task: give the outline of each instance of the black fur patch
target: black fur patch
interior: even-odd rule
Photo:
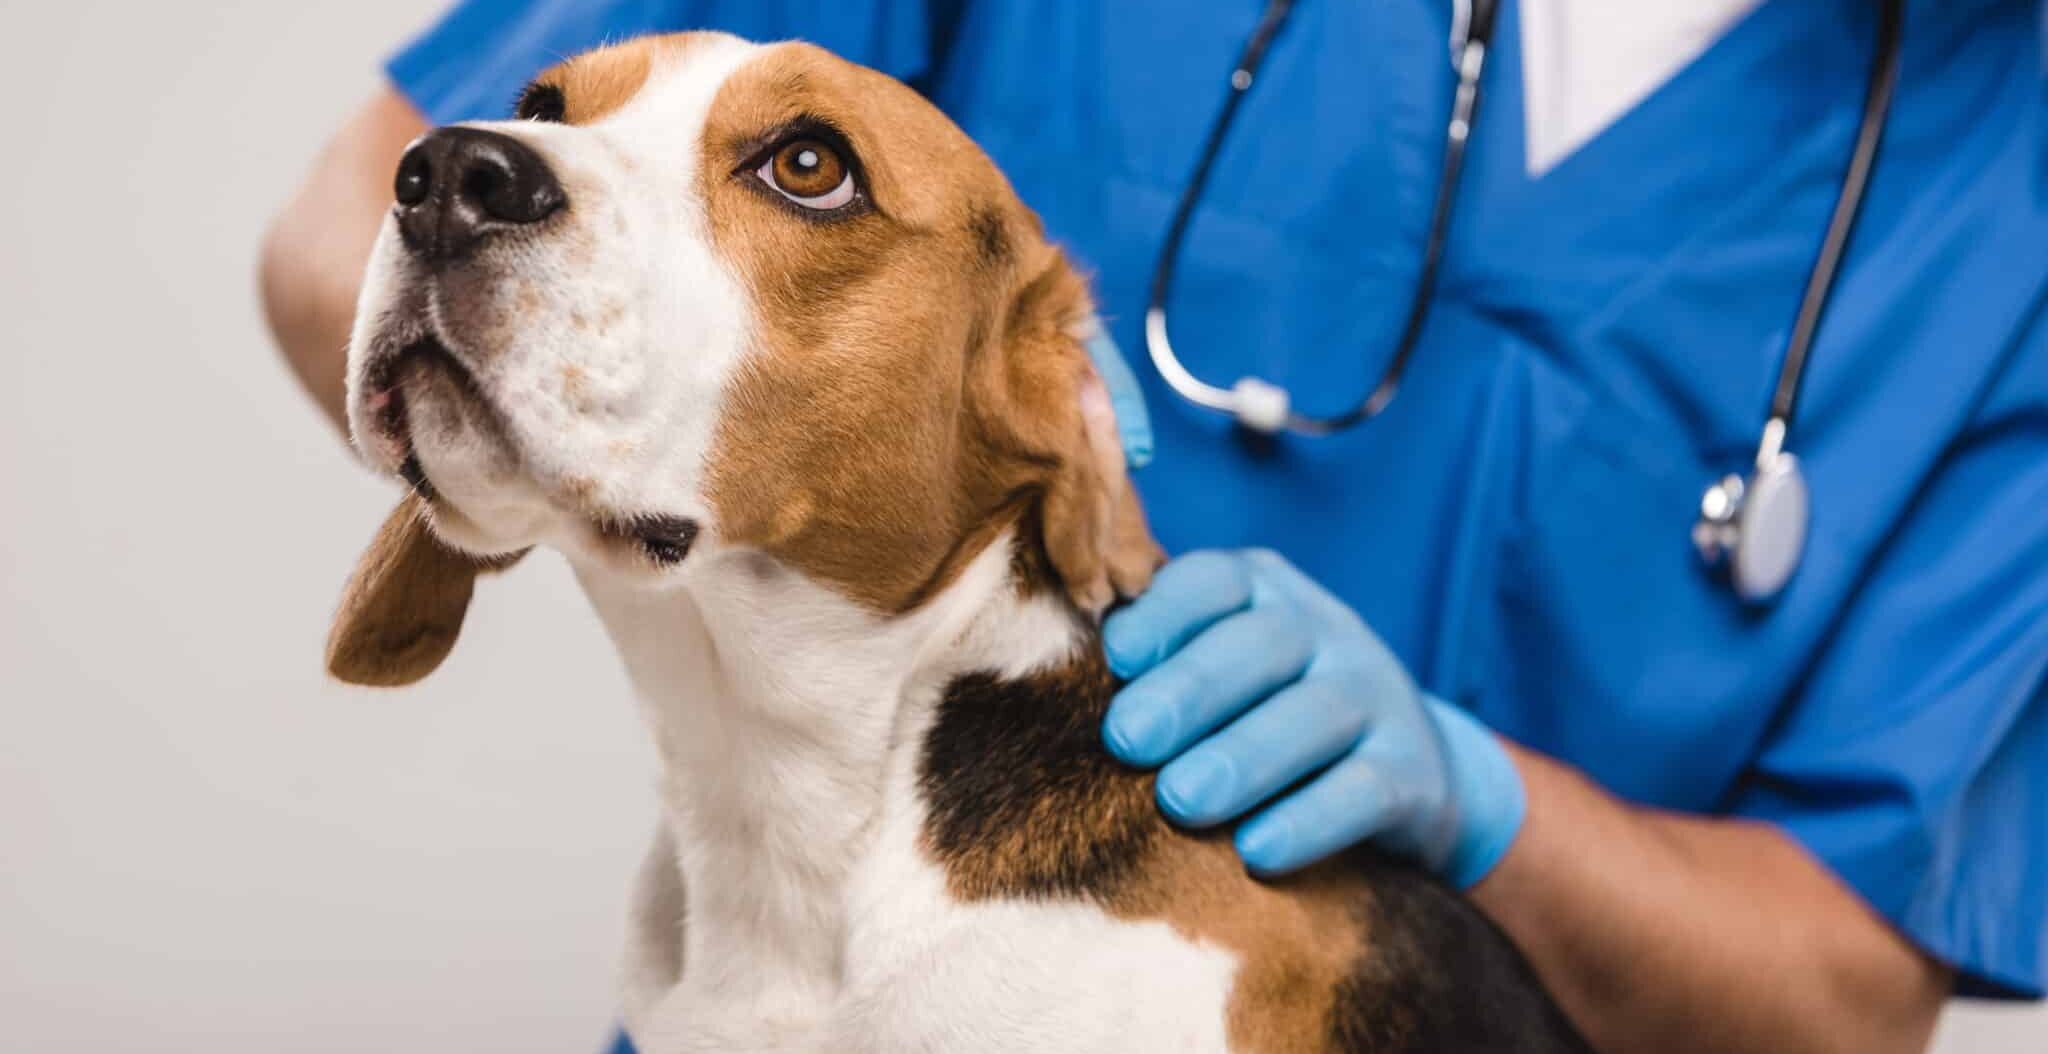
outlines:
[[[982,672],[961,677],[950,685],[940,705],[936,727],[926,743],[921,778],[929,800],[928,843],[956,875],[970,875],[969,888],[981,896],[1034,898],[1088,897],[1105,892],[1131,873],[1160,827],[1150,807],[1149,782],[1116,762],[1101,746],[1100,721],[1116,682],[1098,659],[1008,682]]]
[[[1497,927],[1464,898],[1412,866],[1362,847],[1348,852],[1343,861],[1365,879],[1372,895],[1359,908],[1372,949],[1340,986],[1330,1026],[1332,1050],[1379,1054],[1487,1054],[1504,1051],[1580,1054],[1589,1050],[1523,959]]]

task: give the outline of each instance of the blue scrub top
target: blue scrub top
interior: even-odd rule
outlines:
[[[1346,434],[1250,451],[1223,420],[1179,401],[1139,356],[1158,454],[1137,480],[1168,548],[1261,545],[1278,549],[1362,612],[1426,686],[1516,740],[1575,765],[1624,798],[1672,809],[1758,818],[1781,825],[1923,948],[1960,969],[1963,993],[2039,996],[2048,961],[2048,503],[2048,90],[2032,0],[1926,0],[1910,6],[1899,94],[1861,224],[1814,351],[1791,444],[1810,476],[1814,516],[1805,564],[1774,607],[1750,611],[1698,568],[1688,535],[1703,485],[1751,458],[1789,327],[1858,123],[1877,6],[1862,0],[1766,2],[1631,112],[1540,177],[1525,169],[1518,5],[1506,5],[1436,305],[1401,394],[1384,417]],[[468,0],[390,62],[390,77],[434,122],[505,116],[521,82],[565,54],[644,31],[716,27],[758,39],[804,37],[914,83],[986,147],[1058,238],[1092,271],[1116,339],[1139,350],[1145,293],[1162,233],[1263,0]],[[1284,385],[1314,412],[1348,407],[1383,369],[1415,280],[1450,98],[1446,2],[1302,0],[1241,111],[1185,245],[1171,304],[1183,359],[1215,384],[1252,373]]]

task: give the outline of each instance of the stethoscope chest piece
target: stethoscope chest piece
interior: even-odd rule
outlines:
[[[1800,563],[1808,531],[1810,505],[1808,488],[1796,456],[1779,452],[1762,461],[1748,480],[1734,473],[1706,489],[1693,533],[1693,541],[1708,566],[1726,573],[1734,592],[1743,600],[1756,605],[1772,600],[1782,591]]]

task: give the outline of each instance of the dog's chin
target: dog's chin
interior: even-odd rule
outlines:
[[[356,446],[372,469],[401,479],[434,509],[437,532],[454,545],[484,557],[531,545],[520,533],[533,519],[530,488],[522,486],[521,459],[501,414],[466,366],[438,338],[422,336],[403,340],[389,337],[379,340],[355,382],[350,417]]]
[[[697,518],[645,510],[622,511],[593,508],[534,477],[492,418],[476,416],[489,410],[462,402],[469,397],[454,383],[431,379],[415,389],[410,455],[401,463],[400,473],[434,512],[437,531],[452,544],[482,557],[496,556],[541,544],[560,549],[576,561],[630,577],[664,579],[693,552],[701,532]]]
[[[528,476],[521,459],[492,410],[460,381],[429,366],[400,386],[407,419],[402,434],[405,453],[396,472],[435,511],[437,523],[446,539],[477,555],[491,556],[540,543],[556,513],[544,490]]]
[[[521,450],[519,426],[448,344],[432,335],[410,336],[415,327],[396,327],[378,340],[356,384],[350,412],[358,449],[375,470],[399,477],[428,503],[437,535],[450,544],[479,557],[494,557],[545,544],[614,572],[663,580],[693,552],[700,533],[699,519],[663,509],[598,506],[571,481],[549,480]]]

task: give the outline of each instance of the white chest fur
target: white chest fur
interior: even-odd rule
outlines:
[[[583,582],[627,663],[662,758],[663,823],[642,873],[624,978],[628,1027],[643,1052],[1224,1051],[1224,1009],[1236,963],[1228,951],[1186,941],[1164,924],[1117,921],[1090,904],[1002,901],[963,904],[950,897],[942,871],[919,848],[925,810],[917,782],[922,745],[939,695],[952,676],[974,669],[1012,676],[1059,659],[1076,645],[1070,622],[1051,600],[1020,600],[1008,579],[1008,539],[989,547],[944,593],[913,615],[884,620],[792,574],[744,554],[702,567],[683,591],[649,593],[590,573]]]

